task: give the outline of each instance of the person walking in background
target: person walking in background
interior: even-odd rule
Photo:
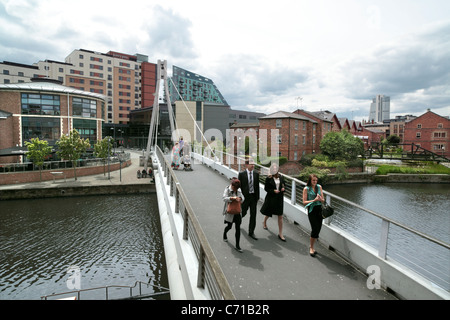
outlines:
[[[310,222],[311,228],[310,242],[309,253],[313,258],[317,253],[314,248],[314,245],[319,236],[320,231],[322,226],[322,222],[321,205],[324,200],[322,191],[322,187],[318,183],[318,178],[315,174],[311,174],[308,179],[306,187],[303,190],[303,203],[308,211],[308,217]]]
[[[275,214],[278,218],[278,228],[279,226],[278,238],[283,241],[287,241],[283,235],[283,218],[284,198],[285,184],[283,176],[279,174],[278,164],[273,163],[270,168],[269,174],[266,178],[265,182],[264,189],[267,193],[262,207],[260,211],[265,216],[263,222],[263,228],[267,230],[267,222],[268,218]]]
[[[180,159],[183,155],[184,149],[183,150],[184,146],[184,141],[182,136],[181,135],[179,142],[179,147]]]
[[[246,169],[238,174],[238,178],[241,183],[241,189],[245,199],[242,205],[242,218],[247,214],[247,211],[250,207],[250,215],[248,232],[250,237],[257,241],[257,238],[254,233],[256,223],[257,203],[259,199],[260,195],[259,184],[259,174],[254,169],[254,162],[252,158],[250,158],[245,161]]]
[[[243,250],[240,247],[240,227],[242,219],[241,217],[241,213],[233,214],[227,213],[227,207],[229,202],[235,201],[242,202],[244,199],[240,187],[240,181],[236,178],[232,178],[231,184],[225,188],[223,195],[223,201],[225,202],[223,212],[224,218],[224,222],[226,226],[223,233],[223,239],[226,243],[228,240],[227,235],[228,231],[232,228],[233,222],[235,225],[235,249],[240,252]]]

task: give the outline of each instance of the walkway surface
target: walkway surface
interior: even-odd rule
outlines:
[[[228,232],[228,243],[223,242],[222,237],[224,226],[222,212],[223,207],[222,196],[224,189],[229,183],[228,179],[204,165],[194,163],[192,172],[178,170],[176,174],[184,191],[187,195],[206,236],[237,299],[246,300],[328,299],[371,300],[392,300],[396,298],[383,290],[369,290],[366,285],[367,277],[338,256],[319,244],[315,246],[319,254],[314,258],[309,256],[309,235],[297,226],[284,220],[284,234],[287,240],[283,242],[278,239],[278,226],[276,220],[269,218],[267,231],[262,228],[262,216],[259,212],[260,203],[258,209],[256,235],[259,240],[254,240],[247,235],[249,214],[244,218],[241,227],[241,253],[234,249],[234,228]],[[136,179],[136,173],[139,168],[139,156],[143,154],[131,151],[132,164],[122,170],[122,182],[119,170],[110,173],[110,179],[102,174],[83,177],[79,177],[77,181],[73,179],[51,181],[9,185],[0,185],[0,190],[35,188],[48,188],[74,186],[88,186],[149,183],[149,179]]]
[[[315,258],[309,255],[309,234],[284,218],[283,231],[287,242],[282,242],[278,237],[278,225],[277,220],[272,218],[268,220],[268,231],[262,228],[263,215],[259,212],[262,202],[258,204],[257,226],[255,232],[257,240],[252,239],[248,234],[249,212],[243,219],[241,226],[241,236],[240,245],[243,251],[242,253],[235,250],[234,226],[228,233],[228,242],[224,242],[222,238],[224,227],[222,212],[224,204],[222,198],[224,188],[231,182],[225,177],[205,165],[193,163],[193,171],[176,170],[176,175],[216,256],[236,298],[244,300],[330,299],[365,300],[395,300],[396,298],[382,289],[369,290],[366,284],[367,276],[357,270],[337,255],[318,243],[315,247],[318,253]]]
[[[5,185],[0,185],[0,190],[24,189],[39,188],[71,187],[76,186],[94,186],[109,185],[132,184],[146,184],[150,183],[150,179],[137,179],[137,171],[144,168],[139,166],[139,158],[142,154],[142,152],[126,150],[124,151],[130,153],[131,161],[131,165],[122,169],[122,170],[111,171],[108,178],[108,169],[106,166],[106,176],[103,173],[95,175],[78,177],[76,182],[74,178],[67,178],[65,182],[64,178],[55,180],[55,182],[52,180],[39,182]]]

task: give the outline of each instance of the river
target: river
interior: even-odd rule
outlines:
[[[153,286],[168,287],[168,282],[156,195],[116,195],[112,196],[93,196],[62,198],[2,201],[0,205],[0,299],[22,299],[33,300],[45,295],[70,291],[78,286],[81,290],[109,285],[133,286],[137,280],[151,285],[144,288],[147,292],[161,292]],[[80,299],[105,299],[105,289],[80,294]],[[109,293],[109,298],[119,298],[129,296],[129,289]],[[76,282],[74,270],[80,271]]]
[[[333,185],[327,186],[325,190],[376,212],[439,240],[450,243],[450,188],[448,184],[391,183],[387,184],[369,184]],[[450,287],[450,251],[403,230],[391,224],[388,243],[388,258],[399,261],[427,278],[437,285],[449,291]],[[378,248],[380,238],[381,220],[361,211],[335,201],[336,213],[332,219],[332,224],[336,225],[374,247]]]

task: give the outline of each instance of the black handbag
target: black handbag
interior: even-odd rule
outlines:
[[[334,211],[334,208],[333,208],[325,202],[322,205],[322,215],[323,219],[325,219],[333,215]]]

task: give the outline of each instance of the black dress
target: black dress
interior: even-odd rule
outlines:
[[[268,176],[265,181],[264,189],[267,193],[262,207],[260,211],[262,214],[270,217],[273,215],[278,215],[278,216],[283,214],[283,207],[284,203],[283,199],[284,195],[284,190],[282,193],[281,189],[285,187],[283,176],[279,175],[280,182],[278,187],[279,193],[273,192],[277,189],[276,184],[274,177]]]

